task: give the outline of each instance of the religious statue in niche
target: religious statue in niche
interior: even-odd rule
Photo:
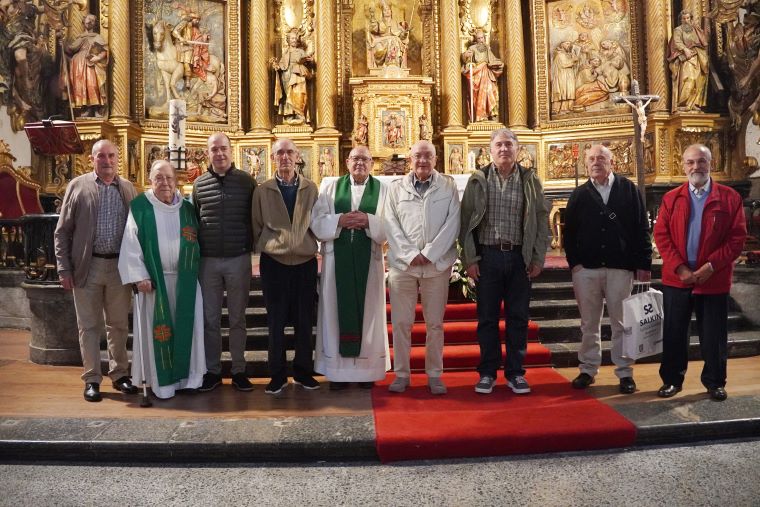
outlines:
[[[333,149],[325,146],[322,150],[319,156],[318,162],[320,177],[322,178],[331,176],[335,176],[335,158],[333,154]]]
[[[368,122],[367,115],[361,114],[358,120],[352,137],[354,142],[354,146],[368,146],[368,131],[369,127]]]
[[[464,160],[462,151],[461,147],[457,146],[452,146],[449,157],[449,172],[452,174],[460,174],[464,173]]]
[[[482,169],[491,163],[490,155],[486,147],[480,147],[477,156],[475,160],[475,169]]]
[[[267,176],[266,163],[266,151],[264,147],[253,147],[249,148],[243,148],[243,154],[244,170],[249,173],[254,180],[260,183],[266,180]]]
[[[469,102],[470,122],[489,120],[498,121],[499,97],[497,78],[503,73],[504,63],[496,57],[487,43],[484,30],[478,27],[473,34],[473,41],[462,54],[463,65],[461,71],[469,83]]]
[[[672,111],[692,111],[699,110],[706,104],[707,86],[707,78],[709,67],[708,44],[708,36],[693,20],[692,14],[685,10],[679,14],[680,25],[675,28],[668,47],[668,59],[672,77]]]
[[[721,34],[725,35],[726,45],[722,63],[731,70],[730,89],[731,94],[728,105],[733,130],[737,131],[742,128],[746,114],[753,114],[755,124],[760,124],[760,63],[760,2],[756,1],[745,4],[745,0],[717,0],[713,11],[708,14],[720,27]],[[743,17],[739,14],[743,10]]]
[[[529,169],[533,169],[535,165],[534,160],[534,156],[529,150],[527,146],[523,144],[520,144],[517,154],[516,159],[517,163],[521,165],[524,168]]]
[[[367,65],[369,69],[389,67],[407,68],[407,52],[411,27],[407,21],[394,18],[390,0],[381,0],[379,4],[381,16],[378,20],[374,7],[369,7],[367,14],[367,31],[366,35],[367,53]]]
[[[384,111],[382,115],[383,123],[383,137],[382,135],[383,146],[391,148],[400,148],[406,145],[405,124],[404,126],[406,116],[404,111]]]
[[[419,140],[426,140],[431,141],[431,135],[427,117],[425,114],[421,114],[418,120],[419,126]]]
[[[309,122],[307,80],[312,78],[314,65],[314,52],[310,41],[304,41],[304,36],[295,28],[287,31],[286,42],[279,60],[273,58],[269,61],[276,73],[274,105],[278,106],[278,112],[283,118],[285,123],[292,125],[301,125]]]
[[[629,6],[627,0],[588,0],[576,4],[571,0],[550,1],[549,43],[550,47],[549,82],[550,111],[553,117],[572,116],[579,113],[595,112],[600,113],[609,112],[618,107],[610,102],[610,95],[629,92],[631,84],[630,44],[630,25]]]
[[[109,52],[107,44],[100,34],[95,31],[97,24],[97,19],[93,14],[89,14],[83,19],[84,32],[77,36],[65,46],[65,52],[70,58],[68,69],[67,91],[72,108],[76,109],[80,118],[105,116],[105,107],[108,99],[107,86],[107,68],[109,57]]]
[[[224,57],[225,24],[223,4],[207,0],[198,0],[190,6],[176,1],[167,6],[164,0],[146,0],[145,9],[147,51],[145,53],[143,86],[146,117],[153,119],[168,119],[168,102],[172,99],[184,99],[187,104],[188,121],[223,123],[227,121],[227,90]]]

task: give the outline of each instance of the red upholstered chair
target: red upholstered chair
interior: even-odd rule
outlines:
[[[11,163],[16,159],[0,146],[0,219],[15,219],[27,214],[43,213],[39,197],[40,185],[15,169]]]

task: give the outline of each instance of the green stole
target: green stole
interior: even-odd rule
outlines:
[[[196,292],[200,257],[199,245],[197,240],[198,224],[193,205],[183,199],[180,209],[180,243],[176,291],[176,317],[172,320],[160,255],[156,220],[153,206],[144,193],[131,201],[131,210],[138,229],[138,237],[143,254],[145,265],[155,289],[155,299],[152,331],[153,339],[154,358],[159,386],[170,385],[188,377],[194,324]]]
[[[339,322],[339,354],[344,357],[356,357],[360,356],[365,296],[371,255],[371,240],[364,230],[352,230],[343,228],[338,238],[334,240],[335,276]],[[352,196],[350,174],[337,179],[335,191],[335,213],[346,213],[352,211]],[[369,175],[358,210],[370,214],[375,214],[379,198],[381,184],[373,177]]]

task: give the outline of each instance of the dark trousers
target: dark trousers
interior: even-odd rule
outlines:
[[[316,257],[299,265],[285,265],[262,253],[260,263],[260,270],[269,334],[269,343],[268,358],[270,375],[273,380],[284,381],[287,377],[286,347],[284,329],[288,322],[292,322],[295,334],[295,355],[293,363],[293,372],[295,378],[313,375],[313,343],[312,338],[317,285],[317,262]]]
[[[506,323],[506,335],[505,339],[507,352],[504,367],[506,379],[524,374],[523,362],[526,355],[531,283],[527,275],[521,251],[504,251],[484,246],[479,264],[480,276],[477,285],[477,308],[478,322],[477,333],[481,357],[478,371],[481,376],[488,375],[496,378],[496,373],[502,362],[502,353],[499,329],[500,309],[503,300]]]
[[[727,366],[727,332],[728,294],[706,295],[695,295],[690,288],[683,289],[666,286],[662,288],[664,304],[663,352],[659,372],[664,384],[682,386],[688,365],[689,329],[692,311],[696,313],[697,328],[700,342],[700,350],[704,364],[701,376],[701,382],[708,390],[725,386]]]

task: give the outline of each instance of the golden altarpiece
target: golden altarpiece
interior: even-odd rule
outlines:
[[[746,0],[91,0],[72,2],[48,2],[34,13],[38,32],[30,34],[68,76],[57,76],[63,98],[55,103],[59,114],[71,110],[87,148],[101,136],[114,140],[121,150],[121,174],[145,188],[148,167],[155,158],[167,156],[170,99],[187,101],[186,131],[187,165],[180,176],[187,185],[206,167],[205,141],[210,132],[223,131],[232,139],[236,165],[261,180],[272,176],[271,145],[280,137],[292,138],[301,151],[300,170],[315,181],[344,172],[347,153],[356,144],[367,144],[374,157],[374,173],[403,171],[410,146],[420,138],[430,139],[437,146],[439,171],[466,174],[489,160],[489,136],[496,127],[509,127],[520,137],[520,162],[538,172],[550,197],[560,201],[584,177],[583,156],[590,143],[606,143],[614,153],[615,171],[634,177],[643,170],[648,188],[683,182],[679,156],[686,145],[700,141],[712,148],[715,179],[743,182],[753,164],[745,148],[744,132],[758,106],[758,2]],[[685,76],[672,39],[680,34],[682,10],[688,10],[706,40],[700,90],[684,89],[678,76]],[[69,179],[90,169],[86,155],[34,158],[30,172],[45,194],[61,196]],[[631,109],[613,102],[615,95],[630,93],[632,81],[639,81],[642,92],[661,96],[645,110],[644,167],[637,167]],[[92,69],[99,53],[103,71],[100,102],[77,102],[78,71],[84,80],[97,75],[74,67],[79,57]],[[16,128],[33,119],[29,109],[10,107]],[[0,16],[12,19],[14,0],[0,3]],[[703,99],[681,104],[683,95],[690,93]],[[84,56],[80,40],[96,41]]]

